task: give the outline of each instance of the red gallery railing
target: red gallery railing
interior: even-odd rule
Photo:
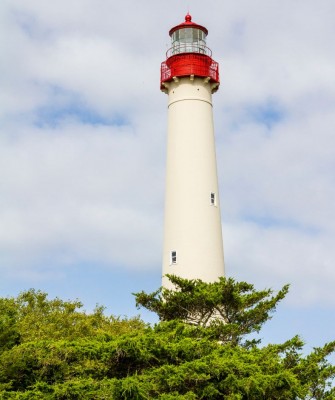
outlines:
[[[166,61],[161,63],[161,88],[164,89],[163,83],[170,81],[175,77],[192,76],[208,78],[209,77],[212,82],[219,83],[219,66],[217,62],[212,59],[209,55],[200,53],[199,50],[197,53],[189,52],[184,52],[178,53],[173,48],[168,51],[167,55],[171,54]]]

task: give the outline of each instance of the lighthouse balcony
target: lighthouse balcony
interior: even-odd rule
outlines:
[[[219,84],[219,66],[217,62],[212,59],[210,55],[206,54],[208,48],[203,48],[204,53],[201,53],[201,48],[198,47],[198,52],[174,52],[173,48],[169,50],[167,54],[168,56],[167,60],[161,64],[161,90],[166,91],[164,83],[169,82],[178,77],[193,76],[198,77],[209,78],[210,82]]]

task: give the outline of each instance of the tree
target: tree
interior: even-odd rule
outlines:
[[[12,348],[15,345],[19,343],[20,337],[16,324],[18,311],[16,303],[13,299],[0,298],[0,351]]]
[[[177,290],[171,291],[162,288],[151,294],[139,293],[135,295],[137,304],[157,313],[161,321],[152,327],[137,319],[122,319],[104,316],[101,308],[91,314],[81,311],[81,302],[64,302],[58,299],[48,300],[46,294],[34,291],[25,292],[15,299],[2,299],[4,306],[12,317],[5,331],[10,344],[2,345],[0,352],[0,399],[175,399],[282,400],[335,399],[335,393],[331,386],[331,381],[335,374],[335,368],[328,360],[328,356],[334,352],[335,342],[329,343],[306,356],[302,355],[303,343],[297,336],[282,344],[262,346],[256,341],[248,341],[248,335],[259,330],[270,317],[279,302],[287,292],[287,286],[274,295],[271,290],[257,291],[250,284],[222,278],[217,283],[207,284],[198,280],[192,281],[170,276]]]
[[[245,282],[237,282],[231,278],[227,279],[222,277],[215,283],[206,283],[200,280],[189,280],[172,275],[168,275],[170,281],[174,284],[175,290],[161,288],[150,295],[143,292],[136,294],[136,306],[144,307],[158,315],[161,321],[177,320],[184,321],[193,325],[206,328],[205,332],[223,343],[228,343],[236,344],[241,342],[247,334],[259,331],[264,323],[271,318],[270,314],[274,312],[278,302],[284,298],[288,291],[289,285],[284,286],[276,295],[272,295],[273,291],[269,289],[261,291],[256,291],[253,285]]]

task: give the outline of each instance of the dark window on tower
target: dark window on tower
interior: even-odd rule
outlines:
[[[175,251],[171,251],[171,258],[170,262],[171,266],[172,264],[176,264],[177,262],[177,252]]]
[[[211,206],[212,205],[216,205],[216,197],[214,192],[211,192],[210,197]]]

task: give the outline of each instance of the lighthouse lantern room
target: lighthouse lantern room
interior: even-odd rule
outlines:
[[[212,282],[224,275],[224,265],[220,207],[215,147],[212,102],[212,94],[219,88],[219,67],[217,62],[212,59],[212,53],[206,45],[207,29],[193,22],[191,16],[187,14],[184,22],[172,28],[169,33],[172,41],[172,46],[167,52],[167,58],[161,65],[161,90],[168,95],[168,122],[166,184],[164,232],[163,261],[163,287],[173,288],[165,274],[172,274],[189,279],[201,279],[206,282]]]
[[[213,92],[219,87],[219,67],[217,62],[212,59],[212,52],[206,45],[206,39],[208,32],[206,28],[193,22],[192,21],[191,15],[187,14],[184,22],[172,28],[169,33],[171,37],[172,46],[167,52],[166,57],[166,61],[161,64],[161,90],[167,92],[167,82],[176,77],[189,76],[198,76],[207,78],[211,81]]]

